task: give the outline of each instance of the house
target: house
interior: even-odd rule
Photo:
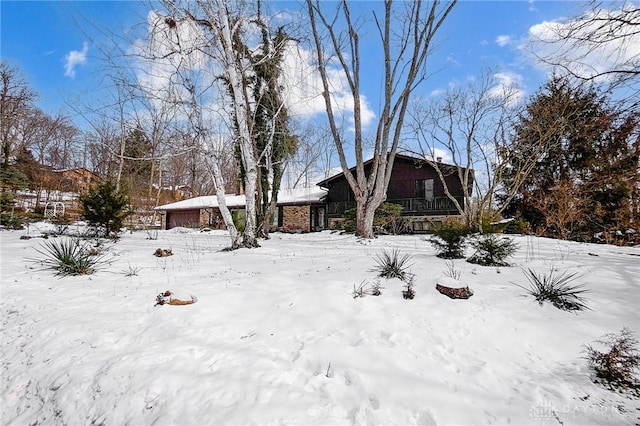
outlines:
[[[436,168],[424,159],[397,154],[395,160],[388,188],[386,202],[403,206],[402,215],[409,219],[412,232],[422,232],[428,230],[432,222],[440,222],[444,217],[460,215],[452,200],[446,195],[443,183],[437,172]],[[328,189],[325,201],[327,228],[335,228],[343,220],[345,211],[356,206],[353,193],[343,173],[339,173],[318,183],[318,186]],[[462,183],[456,166],[443,163],[439,158],[436,163],[443,175],[448,189],[458,203],[466,210]],[[373,159],[364,163],[366,175],[370,173]],[[474,172],[470,169],[471,175],[469,186],[469,193],[471,193]],[[354,166],[350,171],[356,171]]]
[[[444,186],[434,166],[423,159],[402,155],[396,155],[394,166],[387,193],[387,202],[402,205],[402,215],[409,220],[412,232],[423,232],[428,230],[432,223],[441,221],[444,217],[460,215],[453,201],[445,193]],[[339,173],[318,183],[316,187],[281,190],[278,194],[278,209],[272,220],[272,229],[288,232],[307,232],[338,228],[344,217],[345,211],[356,206],[354,196],[343,173]],[[161,228],[166,229],[180,226],[187,227],[208,227],[214,229],[224,229],[224,223],[218,207],[217,197],[212,195],[197,197],[156,207],[155,210],[165,214]],[[443,175],[449,191],[463,208],[466,208],[462,185],[458,172],[458,168],[438,161],[437,165]],[[244,195],[226,195],[226,206],[237,216],[243,216],[246,200]],[[372,159],[364,163],[366,173],[370,172]],[[469,193],[473,182],[473,174],[471,174]]]
[[[84,194],[87,193],[92,185],[100,181],[100,177],[95,173],[85,168],[74,168],[70,169],[54,170],[49,172],[45,178],[50,188],[64,192],[72,192],[80,194]]]
[[[272,228],[286,232],[308,232],[324,229],[325,220],[324,213],[324,197],[327,191],[319,187],[279,190],[278,195],[277,209],[272,221]],[[197,197],[159,206],[154,209],[165,216],[162,222],[162,229],[170,229],[176,227],[206,227],[214,229],[226,229],[220,212],[217,196],[210,195]],[[243,216],[246,203],[245,195],[226,195],[225,200],[227,206],[234,216],[239,218]]]

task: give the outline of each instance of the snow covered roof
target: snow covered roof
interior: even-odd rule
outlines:
[[[291,204],[303,204],[316,203],[320,202],[327,192],[327,190],[316,186],[315,187],[283,189],[278,192],[278,205]],[[188,210],[205,208],[218,207],[217,195],[206,195],[192,198],[173,203],[168,204],[155,207],[154,210],[160,211],[177,210]],[[227,206],[231,208],[237,208],[244,207],[246,202],[245,195],[227,194],[225,197]]]

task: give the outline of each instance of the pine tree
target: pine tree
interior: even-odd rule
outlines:
[[[117,190],[115,184],[109,181],[94,186],[87,195],[81,196],[81,202],[83,209],[83,216],[90,224],[99,228],[103,228],[105,237],[108,237],[110,233],[119,231],[125,218],[130,214],[129,205],[129,200],[126,194]]]
[[[640,117],[636,114],[617,111],[607,97],[602,95],[593,87],[574,86],[566,79],[553,77],[531,101],[520,118],[514,136],[521,142],[513,145],[520,149],[509,153],[514,165],[513,170],[518,170],[518,164],[533,155],[527,149],[526,141],[543,141],[546,147],[542,155],[538,156],[536,165],[529,178],[519,189],[519,195],[510,207],[509,213],[523,216],[535,229],[547,235],[563,238],[576,238],[618,226],[630,220],[638,190],[640,147],[638,136]],[[513,176],[505,175],[505,185],[511,185]]]

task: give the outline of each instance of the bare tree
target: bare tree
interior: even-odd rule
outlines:
[[[575,231],[586,224],[588,216],[597,212],[589,212],[589,200],[585,193],[570,180],[561,180],[544,195],[546,196],[534,199],[534,206],[544,215],[544,229],[540,230],[543,235],[554,235],[562,239],[567,240],[573,235]]]
[[[637,107],[640,97],[640,53],[637,48],[640,43],[640,8],[637,3],[628,0],[614,1],[591,0],[581,4],[582,11],[572,17],[559,22],[553,22],[537,26],[532,45],[533,52],[539,59],[553,67],[559,73],[569,75],[579,81],[605,83],[612,89],[622,89],[626,100],[630,102],[629,107]]]
[[[366,238],[373,238],[373,222],[375,211],[385,199],[395,157],[401,137],[403,125],[411,97],[415,90],[427,77],[426,66],[434,37],[455,5],[456,1],[444,2],[436,0],[426,4],[421,1],[400,2],[396,8],[392,0],[385,0],[381,17],[374,12],[373,16],[380,38],[384,70],[382,85],[381,106],[373,143],[373,156],[370,172],[365,172],[365,142],[362,105],[363,97],[361,83],[362,73],[358,18],[352,17],[350,6],[346,0],[338,2],[333,12],[329,12],[327,4],[320,1],[306,0],[318,69],[322,81],[323,95],[329,124],[342,169],[353,193],[356,203],[357,234]],[[346,80],[353,102],[353,153],[355,157],[355,173],[351,172],[347,162],[346,148],[348,141],[340,127],[336,106],[332,99],[330,76],[334,62]],[[340,21],[345,24],[342,29],[339,25]]]
[[[532,154],[527,161],[519,163],[517,172],[513,173],[513,163],[510,157],[512,139],[510,132],[512,124],[510,120],[517,115],[519,92],[515,86],[503,86],[491,70],[485,70],[479,77],[469,82],[467,86],[450,88],[442,97],[434,99],[429,103],[417,102],[411,111],[411,128],[417,140],[418,151],[411,147],[406,148],[417,153],[436,170],[446,194],[469,226],[481,230],[483,214],[489,220],[495,219],[516,194],[519,182],[525,181],[534,164],[539,152],[545,147],[541,139],[526,141]],[[452,194],[452,182],[460,183],[465,203],[460,203]],[[503,184],[506,171],[518,181],[507,189]],[[454,167],[437,160],[442,156],[446,157]],[[501,207],[495,203],[497,193],[501,194]],[[447,178],[452,175],[457,178],[452,181]]]
[[[11,156],[16,145],[16,134],[17,130],[29,112],[35,98],[35,94],[23,77],[18,69],[11,66],[3,60],[0,64],[0,112],[1,126],[0,133],[2,148],[1,154],[2,156],[0,164],[4,170],[9,168]]]
[[[319,128],[310,125],[297,131],[300,133],[298,151],[287,161],[287,187],[291,188],[302,187],[310,187],[316,182],[329,177],[331,167],[336,155],[336,149],[331,135],[328,129]]]
[[[263,148],[257,141],[266,135],[258,133],[268,127],[255,125],[258,119],[255,107],[266,92],[251,83],[258,81],[257,64],[269,62],[278,57],[281,46],[270,45],[254,55],[253,48],[266,40],[279,40],[265,35],[268,25],[262,18],[254,2],[245,1],[227,2],[220,0],[203,0],[194,2],[163,2],[167,12],[166,16],[160,16],[154,24],[156,41],[163,43],[162,52],[153,52],[156,58],[172,68],[171,74],[184,90],[182,102],[190,111],[187,115],[195,133],[200,139],[199,144],[207,143],[215,146],[209,152],[213,160],[223,161],[223,156],[219,152],[218,142],[231,140],[237,150],[246,200],[246,215],[241,244],[246,247],[256,247],[258,234],[258,200],[262,197],[266,205],[272,205],[262,194],[259,168],[263,159],[266,168],[275,165],[269,162],[274,142],[278,136],[276,126],[272,126]],[[224,181],[220,162],[210,167],[215,179],[219,205],[224,211]],[[226,123],[234,137],[230,139],[215,132],[220,126],[211,126],[212,115]],[[280,120],[278,112],[284,109],[283,100],[271,110],[271,121]],[[214,108],[221,110],[224,103],[230,104],[227,118],[213,112]],[[233,227],[231,216],[221,211],[228,228]],[[273,175],[272,193],[277,192],[277,176]],[[227,97],[220,103],[212,104],[212,100],[219,101],[223,95]],[[196,80],[206,83],[196,85]],[[232,246],[237,245],[232,236]]]

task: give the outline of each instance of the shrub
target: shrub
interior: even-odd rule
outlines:
[[[438,251],[437,256],[446,259],[457,259],[464,258],[464,251],[466,244],[466,238],[470,232],[469,227],[459,221],[448,220],[439,225],[435,226],[433,230],[434,237],[430,238],[429,241]]]
[[[0,213],[0,225],[2,225],[8,229],[17,230],[24,229],[24,219],[20,216],[9,213]]]
[[[231,213],[233,222],[238,232],[242,233],[245,229],[246,223],[246,217],[244,211],[238,210],[233,210]]]
[[[487,234],[470,243],[475,250],[475,253],[466,261],[485,266],[509,266],[509,264],[505,262],[505,259],[515,253],[518,247],[510,238],[499,238],[494,234]]]
[[[373,228],[376,234],[384,233],[393,234],[398,234],[407,232],[408,226],[408,221],[401,216],[402,206],[397,204],[389,203],[382,203],[374,214]],[[357,213],[356,208],[346,209],[343,215],[344,219],[341,225],[342,230],[349,233],[355,232],[357,224]]]
[[[640,354],[638,350],[638,341],[633,337],[633,333],[628,328],[624,327],[619,334],[612,333],[603,336],[595,342],[606,347],[605,352],[601,352],[595,349],[590,345],[585,346],[586,357],[584,357],[595,371],[597,380],[595,381],[603,384],[612,390],[616,390],[624,392],[628,392],[637,397],[640,396],[640,384],[633,373],[640,368]]]
[[[503,230],[503,233],[508,234],[529,234],[528,225],[523,218],[519,217],[519,218],[513,220],[507,223]]]
[[[391,203],[382,203],[375,213],[374,216],[373,226],[377,233],[398,234],[407,232],[407,220],[400,215],[403,209],[402,205]]]
[[[391,278],[397,278],[406,282],[412,278],[412,274],[407,269],[411,266],[406,264],[411,260],[412,256],[408,254],[401,255],[397,249],[390,253],[385,250],[381,255],[377,255],[376,258],[377,265],[373,269],[373,271],[378,273],[378,277],[390,279]]]
[[[413,286],[413,281],[412,279],[406,284],[405,289],[402,293],[403,294],[403,298],[409,300],[414,299],[415,295],[414,284]]]
[[[353,233],[356,229],[356,208],[351,208],[344,211],[344,220],[342,223],[342,230],[348,233]]]
[[[524,289],[542,306],[545,301],[549,301],[557,308],[566,311],[576,311],[588,309],[585,299],[580,296],[588,291],[581,285],[569,285],[578,277],[577,273],[570,273],[564,272],[556,275],[553,269],[547,274],[541,276],[531,269],[527,269],[524,273],[531,287],[527,288],[517,285]]]
[[[83,215],[90,225],[103,228],[105,237],[109,236],[110,232],[118,232],[120,229],[125,218],[130,214],[128,197],[122,192],[116,189],[115,185],[109,180],[94,187],[85,195],[80,198],[83,210]]]
[[[88,248],[86,244],[77,239],[66,238],[66,239],[47,240],[43,243],[40,249],[35,249],[40,253],[46,257],[41,262],[44,266],[58,271],[58,275],[68,276],[69,275],[85,275],[92,274],[95,270],[96,266],[102,261],[102,256],[98,255],[96,251]]]
[[[446,271],[442,274],[446,277],[453,278],[451,279],[459,280],[461,276],[461,271],[458,267],[457,269],[453,260],[450,260],[446,262]]]

